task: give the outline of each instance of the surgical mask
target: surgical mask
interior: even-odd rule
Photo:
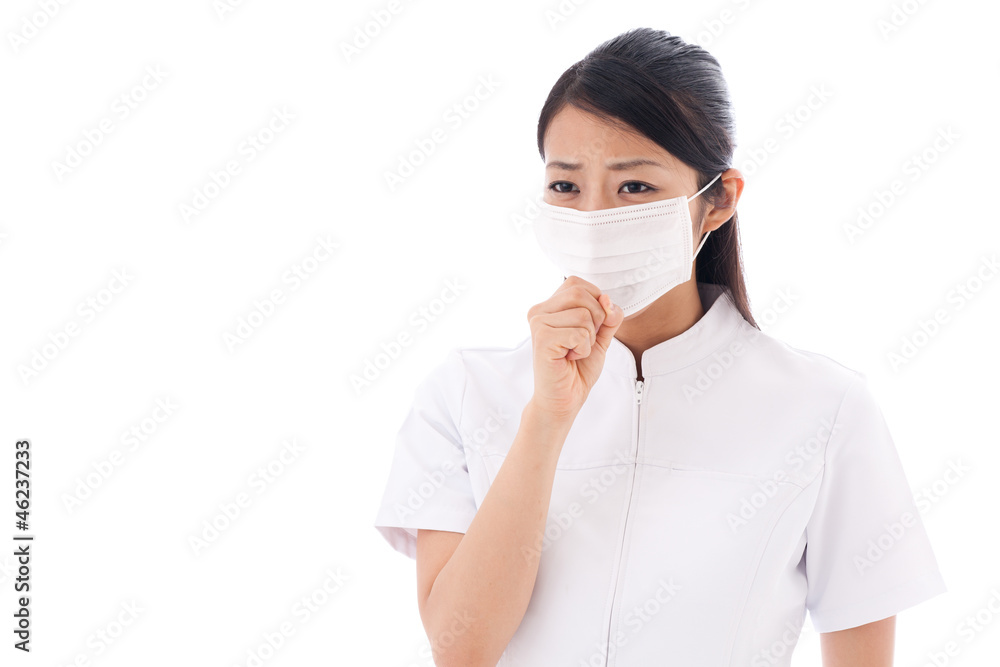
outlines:
[[[694,195],[593,211],[583,211],[539,202],[540,212],[533,223],[536,238],[542,250],[565,276],[575,275],[597,286],[622,308],[626,316],[644,308],[674,287],[690,279],[691,265],[709,235],[707,231],[692,256],[692,225],[688,203],[699,196],[720,177],[721,173]]]

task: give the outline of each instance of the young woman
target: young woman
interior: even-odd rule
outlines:
[[[662,31],[636,28],[604,43],[561,75],[543,106],[537,132],[547,188],[534,227],[540,246],[566,277],[551,297],[527,310],[531,334],[514,348],[458,347],[424,380],[396,440],[396,455],[375,526],[394,548],[417,561],[419,610],[437,666],[640,666],[666,664],[704,667],[788,665],[807,611],[821,638],[824,667],[871,667],[892,665],[895,614],[946,590],[886,424],[861,374],[817,353],[795,349],[759,331],[750,312],[741,263],[736,207],[745,182],[733,164],[734,126],[728,92],[718,64],[710,54]]]

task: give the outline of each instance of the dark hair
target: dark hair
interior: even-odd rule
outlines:
[[[718,61],[700,46],[687,43],[663,30],[636,28],[604,42],[564,72],[554,85],[541,110],[537,133],[538,150],[544,161],[543,139],[547,128],[555,114],[568,104],[613,124],[625,123],[698,172],[698,190],[732,165],[735,127],[728,90]],[[730,219],[709,235],[696,261],[696,281],[726,286],[740,314],[753,326],[759,328],[752,316],[744,280],[736,211]],[[713,204],[724,202],[725,191],[720,178],[701,196]]]

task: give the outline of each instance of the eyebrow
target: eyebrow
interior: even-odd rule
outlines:
[[[605,164],[607,168],[614,171],[621,171],[630,169],[644,165],[666,168],[663,164],[646,158],[638,158],[634,159]],[[581,163],[571,163],[560,161],[550,161],[545,168],[554,168],[572,171],[578,170],[582,168]]]

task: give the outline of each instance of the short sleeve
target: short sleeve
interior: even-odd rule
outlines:
[[[806,605],[816,631],[822,633],[850,628],[886,618],[946,591],[946,588],[888,427],[863,374],[859,373],[846,391],[829,437],[817,500],[806,528],[805,564],[808,587]]]
[[[460,351],[456,348],[449,351],[444,361],[434,368],[418,386],[410,409],[396,435],[394,456],[374,526],[394,549],[415,560],[417,528],[441,530],[465,533],[477,510],[459,427],[465,384],[465,370]]]

